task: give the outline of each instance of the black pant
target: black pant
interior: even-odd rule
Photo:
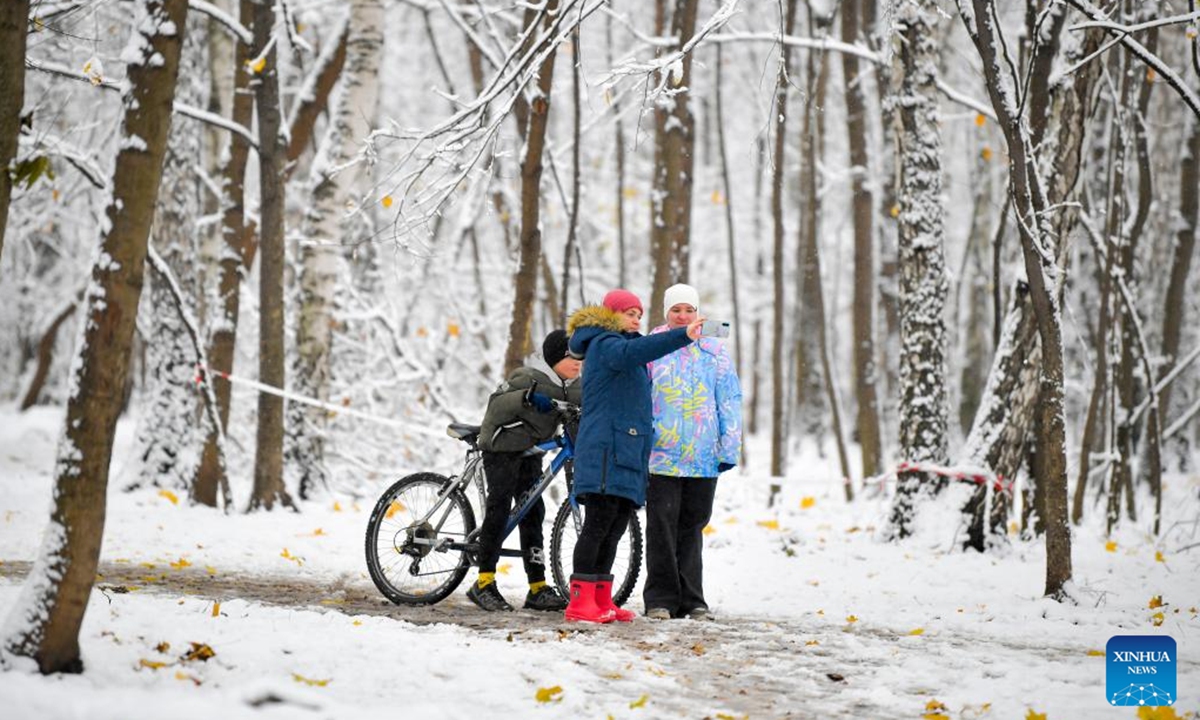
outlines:
[[[486,509],[479,536],[479,572],[495,572],[504,538],[503,534],[516,497],[537,483],[541,473],[541,458],[537,456],[526,456],[522,453],[484,452],[482,457],[487,484]],[[545,516],[544,501],[539,497],[518,525],[524,568],[530,583],[545,581],[545,567],[543,541],[543,524]]]
[[[632,501],[621,497],[598,494],[589,494],[580,498],[585,508],[584,523],[574,550],[573,561],[573,573],[583,575],[610,574],[616,555],[619,542],[625,532],[634,509]]]
[[[645,608],[664,608],[671,611],[673,616],[682,616],[697,608],[707,608],[703,592],[703,565],[702,560],[703,530],[711,518],[717,478],[675,477],[652,474],[649,478],[646,504],[647,520],[647,574],[643,595]]]

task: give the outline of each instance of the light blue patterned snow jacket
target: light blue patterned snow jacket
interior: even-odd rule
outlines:
[[[649,466],[650,473],[678,477],[717,477],[719,464],[737,465],[740,455],[742,436],[741,387],[732,361],[724,343],[709,337],[700,340],[649,363],[651,377],[655,439]],[[665,324],[652,330],[651,335],[669,330]]]

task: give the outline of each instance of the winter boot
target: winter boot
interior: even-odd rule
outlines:
[[[614,576],[610,574],[595,576],[599,579],[596,583],[596,605],[613,611],[615,620],[622,622],[630,622],[636,617],[636,613],[630,610],[624,609],[616,606],[612,599],[611,593]]]
[[[490,612],[505,611],[513,611],[512,606],[503,598],[494,581],[483,587],[479,587],[478,583],[473,583],[467,592],[467,597],[476,605],[482,609]]]
[[[544,583],[536,590],[531,589],[527,594],[523,608],[541,611],[563,611],[567,606],[567,600],[554,588]]]
[[[570,601],[565,611],[565,618],[569,621],[579,621],[599,623],[605,623],[612,622],[615,618],[615,614],[606,607],[602,608],[596,603],[597,585],[597,575],[573,575],[570,582]]]

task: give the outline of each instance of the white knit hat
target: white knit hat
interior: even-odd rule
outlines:
[[[668,288],[664,293],[664,317],[668,313],[671,308],[676,305],[681,303],[691,305],[694,309],[699,310],[699,295],[697,290],[692,286],[685,284],[677,284]]]

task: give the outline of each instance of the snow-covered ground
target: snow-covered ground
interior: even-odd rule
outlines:
[[[1044,600],[1044,543],[1015,541],[1008,551],[986,555],[956,552],[954,516],[944,523],[926,522],[917,537],[900,544],[882,543],[877,536],[889,508],[885,497],[844,502],[833,459],[797,464],[775,509],[766,509],[769,477],[755,470],[722,478],[706,551],[706,586],[717,622],[671,621],[579,630],[553,615],[481,616],[462,598],[466,585],[444,602],[448,618],[471,617],[471,624],[413,622],[402,607],[360,614],[347,610],[346,597],[376,595],[364,568],[362,539],[370,502],[332,497],[291,512],[224,515],[154,489],[125,493],[111,483],[102,563],[144,570],[144,582],[123,593],[96,588],[80,635],[86,672],[81,675],[42,677],[26,661],[0,674],[3,718],[292,718],[767,717],[1026,718],[1031,711],[1053,718],[1135,718],[1136,710],[1106,705],[1104,647],[1112,635],[1170,635],[1178,643],[1178,717],[1200,709],[1200,477],[1168,477],[1161,538],[1150,535],[1148,515],[1105,539],[1096,509],[1073,540],[1076,606]],[[0,618],[6,616],[21,587],[11,571],[34,558],[48,512],[54,451],[63,412],[42,408],[23,415],[3,406],[0,421]],[[164,590],[164,575],[199,573],[216,578],[290,578],[328,588],[328,599],[301,608]],[[510,600],[520,600],[525,588],[519,563],[501,566],[500,586]],[[130,456],[131,425],[121,424],[113,477]],[[196,642],[216,653],[207,660],[185,658]],[[247,485],[248,469],[233,482]]]

